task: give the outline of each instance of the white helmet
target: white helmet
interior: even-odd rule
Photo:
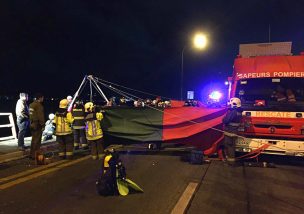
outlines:
[[[73,98],[73,97],[69,95],[69,97],[68,95],[66,99],[69,101],[67,102],[71,102]]]
[[[241,100],[239,98],[235,97],[234,97],[230,99],[229,104],[231,107],[232,108],[236,108],[241,107]]]
[[[52,112],[50,115],[49,113],[49,119],[52,120],[53,120],[55,116]]]

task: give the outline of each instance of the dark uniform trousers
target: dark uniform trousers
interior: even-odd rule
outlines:
[[[235,159],[235,146],[237,138],[237,135],[233,133],[229,132],[225,132],[224,135],[225,139],[224,140],[224,151],[225,155],[228,160],[230,159],[231,160]]]
[[[35,153],[40,150],[42,134],[42,128],[40,124],[35,122],[34,121],[31,125],[30,132],[31,130],[32,139],[31,143],[30,156],[33,158],[35,158]]]
[[[56,136],[56,140],[59,144],[59,157],[64,158],[72,158],[73,154],[74,145],[73,142],[73,134],[70,134],[66,135],[58,135]]]
[[[101,139],[94,140],[90,140],[88,141],[91,147],[91,154],[93,159],[102,159],[104,156],[103,151],[104,153],[103,142],[103,138],[99,138]]]
[[[87,146],[85,131],[85,129],[73,129],[74,139],[74,146]]]

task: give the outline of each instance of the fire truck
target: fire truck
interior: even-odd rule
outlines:
[[[236,151],[247,152],[256,151],[260,149],[264,153],[281,155],[304,156],[304,51],[298,55],[293,55],[291,51],[292,42],[279,42],[275,43],[245,44],[240,45],[240,50],[238,55],[234,62],[233,75],[229,79],[229,96],[241,98],[243,111],[242,116],[242,122],[238,132],[240,136],[236,143]]]

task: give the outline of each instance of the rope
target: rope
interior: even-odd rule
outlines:
[[[113,82],[108,81],[95,77],[93,77],[97,80],[96,81],[109,83],[110,84],[115,85],[115,86],[124,88],[130,90],[135,91],[140,93],[149,95],[157,97],[161,97],[171,100],[172,98],[167,97],[163,96],[150,93],[134,89],[128,87],[113,83]]]
[[[261,147],[254,150],[242,156],[236,158],[239,159],[251,159],[255,158],[259,155],[266,149],[270,146],[269,144],[265,144],[261,146]],[[252,155],[254,156],[251,156]]]
[[[99,94],[103,97],[102,93],[98,90],[97,86],[96,86],[93,84],[91,84],[91,86],[94,85],[93,86]],[[92,102],[92,97],[90,101]],[[91,96],[92,96],[92,95],[91,94]]]
[[[89,79],[90,83],[90,102],[92,102],[92,94],[93,96],[92,91],[92,83],[91,79]],[[97,91],[98,91],[95,86],[94,86]]]

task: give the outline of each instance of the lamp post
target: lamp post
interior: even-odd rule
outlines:
[[[193,42],[193,46],[197,49],[201,50],[206,48],[207,44],[207,36],[205,34],[201,33],[198,33],[194,35]],[[181,57],[181,80],[180,86],[181,84],[180,93],[180,100],[183,100],[183,85],[184,67],[184,52],[187,47],[186,45],[185,45],[182,50]]]

